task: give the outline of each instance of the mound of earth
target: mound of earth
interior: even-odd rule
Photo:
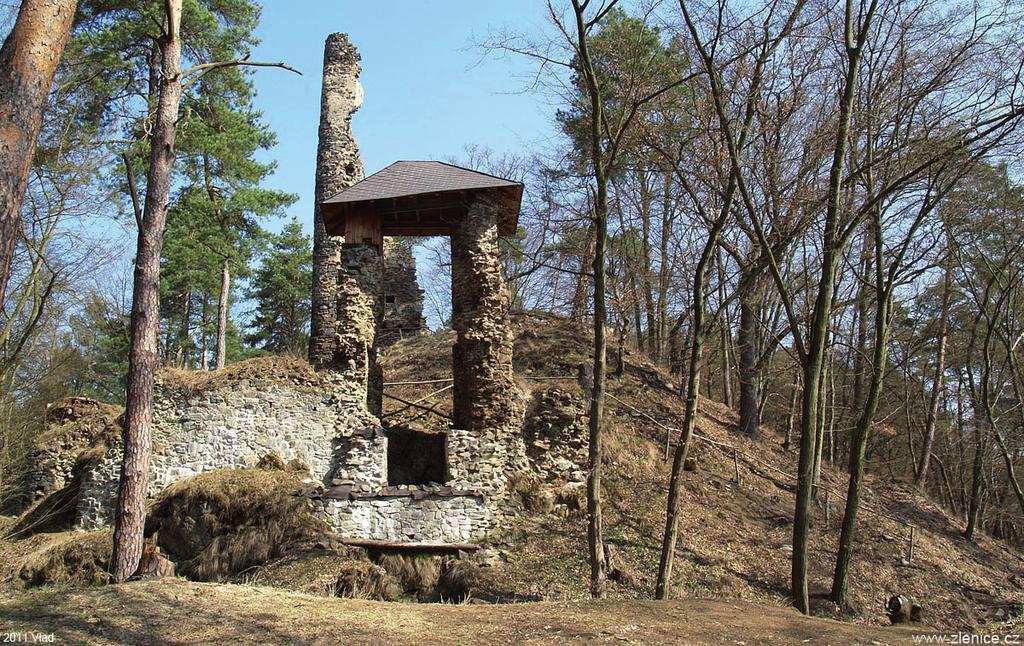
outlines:
[[[107,573],[111,551],[112,532],[108,529],[94,532],[69,531],[49,533],[39,533],[20,541],[0,541],[0,588],[29,588],[47,585],[67,586],[72,585],[93,585],[107,582],[109,578]]]
[[[279,460],[263,460],[264,468],[214,470],[175,482],[161,493],[151,506],[147,520],[146,533],[167,556],[177,564],[178,572],[193,580],[206,581],[224,580],[282,555],[292,549],[315,543],[330,534],[329,526],[313,513],[309,499],[294,494],[310,482],[307,471],[284,468]]]
[[[763,426],[755,438],[739,433],[737,414],[721,404],[702,398],[690,469],[685,474],[683,508],[673,587],[675,597],[732,598],[787,606],[797,455],[782,449],[782,434]],[[975,627],[1020,613],[1024,598],[1024,559],[1012,546],[983,535],[970,544],[961,537],[963,522],[906,484],[870,475],[866,482],[850,590],[852,610],[843,618],[871,624],[887,624],[884,603],[894,594],[906,594],[924,601],[924,623],[953,630]],[[673,447],[684,414],[676,379],[638,353],[626,352],[622,376],[608,381],[604,522],[617,573],[609,594],[615,599],[651,598],[663,530],[669,468],[667,454]],[[533,514],[498,541],[495,576],[500,585],[521,595],[554,600],[577,600],[588,598],[586,523],[580,511],[581,474],[550,467],[562,476],[515,484]],[[575,377],[589,352],[589,329],[565,318],[544,314],[526,314],[513,317],[516,334],[514,364],[517,381],[530,402],[545,404],[545,420],[527,418],[525,434],[546,433],[538,454],[574,450],[576,456],[585,455],[587,401]],[[386,382],[437,382],[396,386],[387,390],[410,402],[418,400],[447,414],[451,409],[450,390],[433,395],[450,377],[452,332],[409,338],[390,347],[383,358]],[[811,593],[823,600],[830,586],[846,489],[844,465],[823,465],[822,495],[816,508],[811,543]],[[400,411],[402,404],[385,398],[385,412],[409,425],[442,423],[422,411]],[[915,526],[913,563],[907,563],[911,525]]]

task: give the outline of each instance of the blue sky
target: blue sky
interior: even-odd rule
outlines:
[[[546,98],[523,92],[523,75],[531,69],[526,61],[485,57],[474,45],[495,30],[506,28],[525,33],[546,29],[544,0],[319,0],[266,0],[258,33],[262,43],[253,51],[253,60],[283,61],[303,71],[303,77],[274,69],[258,69],[254,76],[258,92],[256,104],[278,136],[279,144],[264,157],[278,161],[278,168],[269,185],[300,195],[300,200],[288,210],[310,230],[324,40],[331,32],[346,32],[362,54],[362,80],[366,93],[365,103],[354,118],[354,128],[368,175],[398,159],[439,159],[459,156],[468,144],[487,147],[500,153],[530,150],[552,135],[553,114]]]

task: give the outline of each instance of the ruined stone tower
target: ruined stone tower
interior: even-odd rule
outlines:
[[[334,33],[326,39],[315,186],[312,312],[309,359],[314,368],[335,370],[366,387],[368,410],[380,414],[382,377],[377,360],[379,346],[426,330],[422,314],[422,292],[416,284],[415,260],[407,247],[397,242],[385,241],[378,233],[355,230],[332,236],[325,229],[321,208],[322,201],[363,179],[364,168],[352,129],[352,116],[363,103],[363,91],[360,81],[360,55],[345,33]]]
[[[364,170],[357,143],[352,132],[351,119],[362,103],[364,94],[359,79],[361,70],[359,53],[349,41],[346,34],[336,33],[328,36],[325,46],[323,80],[314,198],[314,235],[312,309],[309,360],[315,368],[325,368],[335,361],[338,275],[342,242],[342,237],[327,235],[319,207],[322,201],[363,178]]]
[[[399,239],[385,237],[384,242],[384,316],[379,334],[381,347],[387,347],[402,339],[424,333],[427,329],[423,313],[423,290],[419,288],[416,278],[416,264],[410,244]]]

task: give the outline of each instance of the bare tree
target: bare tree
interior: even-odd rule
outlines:
[[[939,329],[937,335],[937,345],[935,365],[932,380],[923,445],[915,479],[915,486],[923,490],[926,484],[929,467],[931,460],[940,405],[940,397],[944,387],[944,376],[946,368],[946,351],[948,346],[949,330],[949,315],[952,286],[952,278],[948,260],[944,261],[946,267],[943,272],[941,307],[939,315]]]
[[[20,228],[20,211],[26,189],[34,151],[42,123],[42,113],[73,22],[77,0],[23,0],[13,29],[0,48],[0,302],[5,294],[10,275],[11,262]]]
[[[584,14],[591,0],[572,0],[576,31],[576,51],[578,63],[590,101],[590,131],[591,163],[595,181],[594,221],[595,239],[592,265],[594,314],[593,319],[593,383],[589,412],[589,436],[587,497],[588,501],[588,541],[591,570],[591,594],[596,597],[605,596],[606,568],[607,560],[604,545],[604,535],[601,502],[602,441],[602,427],[606,373],[606,327],[607,321],[605,273],[605,250],[608,227],[608,174],[609,160],[614,158],[614,149],[606,150],[603,136],[607,129],[600,86],[588,46],[588,34],[601,16],[615,6],[614,0],[593,19],[588,19]]]
[[[707,45],[686,1],[680,0],[680,8],[687,28],[707,79],[708,93],[730,161],[721,208],[714,217],[703,214],[702,218],[710,227],[698,262],[693,284],[689,358],[683,391],[686,400],[682,432],[673,460],[665,530],[663,538],[655,598],[666,599],[670,589],[681,502],[683,466],[695,426],[704,337],[705,297],[705,283],[720,235],[729,217],[743,181],[740,158],[751,134],[764,71],[781,42],[788,36],[803,7],[803,2],[797,2],[787,14],[777,33],[768,33],[773,26],[767,22],[754,48],[751,79],[744,91],[740,117],[735,119],[729,115],[725,88],[715,56],[717,42]],[[694,189],[687,189],[698,212],[704,211],[700,197]],[[685,188],[690,184],[681,172],[678,178]]]

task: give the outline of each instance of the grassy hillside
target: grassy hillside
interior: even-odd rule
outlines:
[[[735,414],[720,404],[702,399],[692,469],[686,472],[683,515],[673,593],[680,601],[667,604],[650,603],[663,525],[668,473],[665,430],[680,425],[681,405],[671,377],[638,355],[627,355],[621,377],[610,379],[607,428],[606,527],[616,569],[607,603],[587,601],[586,524],[577,500],[551,497],[553,487],[560,496],[581,475],[575,466],[553,480],[516,489],[533,511],[497,538],[471,598],[532,600],[516,605],[386,603],[335,599],[339,565],[397,574],[380,565],[353,561],[341,553],[317,556],[293,553],[231,580],[247,585],[197,584],[179,580],[150,581],[115,587],[70,587],[102,582],[110,533],[43,533],[18,541],[0,541],[0,579],[11,588],[0,594],[0,624],[20,630],[55,631],[70,643],[198,643],[214,639],[245,643],[287,641],[314,643],[345,635],[348,643],[550,642],[645,643],[901,643],[910,633],[889,627],[882,607],[893,593],[909,594],[923,602],[925,624],[944,631],[989,629],[1019,614],[1024,598],[1024,562],[1017,551],[982,535],[972,545],[961,538],[962,523],[905,484],[869,476],[850,593],[854,607],[845,624],[797,616],[787,598],[796,455],[782,450],[780,434],[764,426],[755,439],[739,434]],[[586,402],[575,377],[589,350],[586,330],[568,320],[545,315],[516,316],[515,376],[528,404],[528,428],[567,423],[572,432],[545,436],[553,455],[565,445],[584,445]],[[387,392],[407,401],[422,401],[420,409],[390,399],[384,403],[387,420],[440,428],[450,407],[451,332],[404,340],[384,356],[386,382],[420,382],[387,388]],[[812,539],[812,581],[817,615],[839,616],[824,599],[830,582],[843,504],[844,473],[825,466],[822,483],[831,493],[817,507]],[[907,563],[910,523],[916,527],[913,562]],[[56,584],[19,592],[12,588],[34,582]],[[225,374],[243,376],[263,364],[254,364]],[[0,519],[0,530],[9,529],[14,519]],[[295,378],[288,364],[281,374]]]
[[[783,451],[781,434],[764,426],[754,440],[737,432],[737,415],[719,403],[701,400],[698,439],[693,447],[698,469],[686,473],[684,504],[675,579],[675,596],[742,599],[778,605],[787,604],[794,495],[795,453]],[[882,610],[887,599],[897,593],[912,595],[924,602],[926,623],[950,629],[977,626],[1019,612],[1024,599],[1024,558],[1003,543],[981,535],[973,545],[961,539],[962,523],[905,483],[868,476],[857,549],[852,571],[850,595],[854,612],[846,619],[873,624],[889,623]],[[607,534],[624,574],[611,588],[614,598],[646,598],[652,594],[663,528],[669,466],[664,457],[665,427],[681,426],[682,408],[672,377],[637,355],[626,355],[624,376],[609,381],[608,474],[605,482]],[[537,514],[507,534],[500,548],[504,562],[499,575],[504,588],[543,599],[582,599],[587,596],[586,521],[578,515]],[[565,319],[546,315],[522,315],[516,318],[515,370],[525,394],[553,387],[581,395],[574,380],[541,380],[534,377],[572,376],[589,351],[587,329]],[[822,614],[832,614],[822,601],[830,586],[846,487],[845,472],[825,466],[822,482],[829,491],[827,524],[824,494],[816,511],[811,544],[812,595],[817,595]],[[450,377],[450,332],[406,340],[391,348],[384,359],[386,381],[423,381]],[[411,402],[444,384],[426,384],[387,389]],[[906,564],[910,523],[916,526],[913,562]],[[451,410],[445,393],[428,401],[440,410]],[[391,400],[384,407],[393,411],[402,406]],[[737,462],[741,482],[734,482]]]

